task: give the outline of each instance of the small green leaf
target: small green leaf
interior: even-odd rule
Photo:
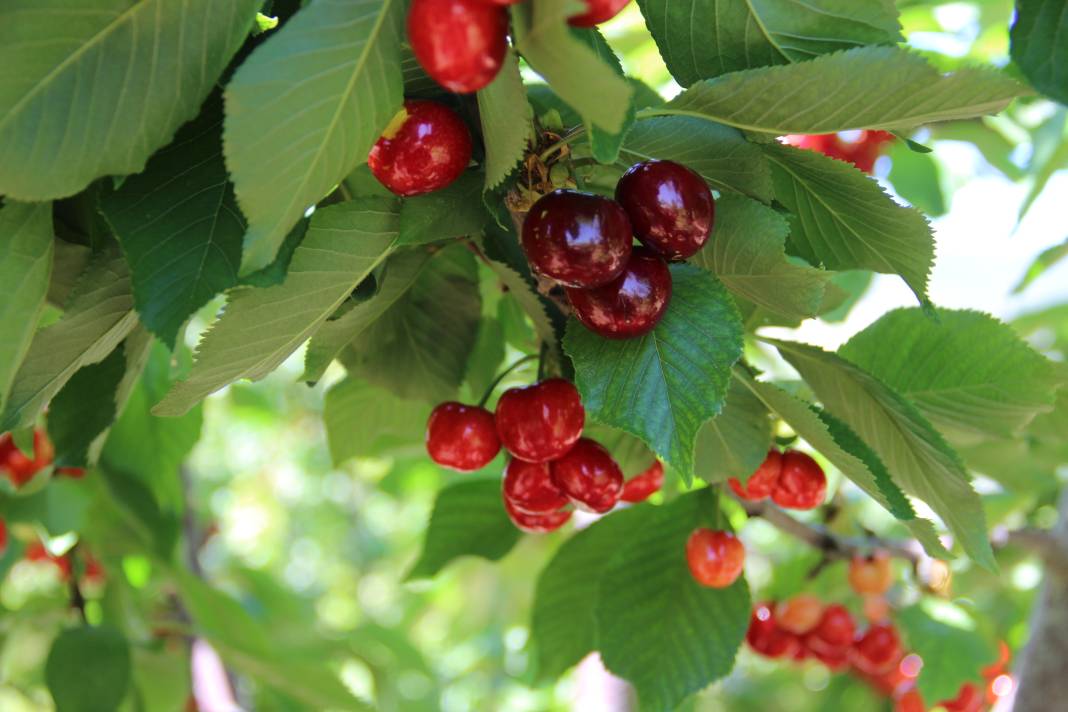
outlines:
[[[449,186],[431,193],[406,199],[401,203],[398,246],[416,245],[478,234],[489,217],[482,201],[483,176],[478,171],[472,170],[465,173]]]
[[[1021,279],[1013,289],[1013,294],[1018,294],[1025,290],[1033,281],[1041,276],[1049,269],[1064,260],[1068,259],[1068,237],[1064,241],[1045,250],[1037,256],[1028,268]]]
[[[997,650],[992,641],[978,631],[976,623],[968,612],[949,602],[928,599],[896,612],[895,619],[900,626],[910,649],[922,658],[923,665],[916,680],[917,688],[925,700],[936,701],[955,699],[963,683],[972,682],[982,686],[982,669],[998,660]]]
[[[465,379],[473,396],[477,398],[489,388],[496,376],[505,357],[505,343],[503,329],[497,318],[490,317],[480,320],[476,341],[469,359]]]
[[[533,116],[520,73],[518,62],[513,50],[509,49],[503,65],[496,78],[486,87],[477,92],[479,114],[486,151],[485,168],[485,189],[491,189],[501,184],[522,158],[533,135]]]
[[[58,712],[98,712],[117,709],[126,696],[130,684],[131,664],[129,644],[122,634],[112,628],[102,627],[84,627],[64,630],[53,643],[46,662],[45,677]]]
[[[611,132],[604,130],[589,119],[585,119],[584,123],[589,134],[589,141],[593,156],[599,163],[610,164],[616,162],[622,144],[635,119],[636,111],[633,98],[628,104],[623,124],[619,131]],[[595,54],[621,78],[625,78],[622,66],[618,58],[601,33],[595,28],[575,30],[572,33],[593,50]]]
[[[941,185],[940,170],[939,164],[930,154],[913,150],[904,142],[893,142],[890,149],[891,169],[887,178],[893,184],[895,192],[917,209],[930,216],[937,217],[945,214],[947,208]]]
[[[772,422],[767,407],[737,380],[731,379],[725,405],[721,413],[705,424],[698,434],[695,453],[695,475],[710,483],[722,482],[732,477],[737,478],[744,484],[765,459],[772,440]]]
[[[331,459],[336,467],[354,457],[373,457],[403,449],[414,451],[421,450],[427,420],[431,411],[431,405],[420,401],[402,399],[383,389],[351,376],[341,381],[326,392],[323,416]],[[373,418],[368,417],[368,413],[375,413]]]
[[[116,414],[116,391],[126,371],[126,361],[121,343],[108,357],[98,363],[81,367],[51,401],[48,416],[48,434],[55,448],[55,466],[60,467],[87,467],[90,463],[89,449],[92,442],[114,422]]]
[[[1010,55],[1015,63],[1035,88],[1063,104],[1068,104],[1068,16],[1062,0],[1016,0],[1015,20],[1010,31]]]

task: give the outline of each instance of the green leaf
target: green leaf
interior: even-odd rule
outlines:
[[[932,422],[947,432],[964,431],[983,436],[1009,436],[1026,426],[1037,414],[1051,410],[1058,381],[1048,360],[1036,352],[1007,325],[986,314],[972,311],[937,309],[937,321],[918,308],[893,310],[857,334],[838,350],[839,355],[868,372],[915,403]]]
[[[854,46],[897,43],[901,38],[895,5],[885,0],[817,0],[801,3],[785,0],[754,2],[706,0],[638,0],[646,23],[673,77],[683,86],[733,71],[800,61]]]
[[[814,152],[770,143],[766,149],[772,168],[776,197],[791,213],[790,243],[812,264],[822,264],[830,270],[863,269],[901,276],[921,301],[926,303],[928,278],[934,259],[934,242],[930,227],[923,215],[914,209],[900,205],[887,195],[877,183],[849,165]]]
[[[199,117],[182,128],[171,144],[154,155],[142,173],[127,178],[119,189],[102,196],[100,208],[119,240],[131,270],[135,303],[141,322],[173,349],[177,334],[188,318],[217,294],[236,284],[245,222],[238,209],[223,161],[221,136],[222,116],[221,96],[211,97]]]
[[[626,135],[634,123],[636,110],[633,98],[628,103],[624,121],[619,131],[610,132],[601,128],[588,118],[584,118],[584,123],[589,134],[589,141],[593,157],[600,163],[611,164],[617,160],[621,146]],[[601,33],[595,28],[575,30],[572,33],[593,50],[597,57],[613,70],[618,77],[625,78],[622,66],[618,58]]]
[[[772,422],[767,407],[737,380],[733,378],[729,385],[726,403],[722,411],[705,425],[698,434],[695,453],[695,474],[708,483],[722,482],[733,476],[743,483],[747,482],[749,477],[764,461],[772,441]]]
[[[176,385],[153,410],[156,415],[180,416],[207,395],[240,378],[261,379],[283,362],[338,308],[362,280],[388,255],[397,237],[397,216],[390,201],[382,199],[362,199],[334,205],[316,212],[303,241],[296,250],[285,283],[267,288],[239,288],[232,291],[224,311],[202,338],[197,350],[197,359],[188,377]]]
[[[598,423],[587,423],[582,436],[595,440],[606,448],[623,472],[624,476],[628,478],[641,473],[651,466],[656,459],[655,455],[644,442],[637,437],[625,431]]]
[[[692,531],[701,525],[722,528],[716,497],[707,488],[680,496],[669,504],[655,509],[653,517],[633,536],[622,538],[617,555],[602,576],[596,612],[598,649],[607,669],[636,686],[641,710],[671,712],[687,697],[729,673],[749,624],[750,597],[744,576],[724,590],[704,587],[694,581],[686,561],[685,544]]]
[[[941,185],[940,166],[930,153],[912,151],[905,142],[895,141],[890,148],[891,169],[887,178],[893,184],[895,192],[917,209],[930,216],[936,217],[946,214],[947,207]]]
[[[494,315],[482,319],[479,324],[476,341],[468,362],[465,379],[473,396],[477,398],[487,390],[495,379],[505,357],[505,344],[503,328]]]
[[[51,401],[48,416],[48,434],[55,448],[55,466],[60,467],[87,467],[90,463],[89,445],[112,424],[116,415],[116,391],[126,371],[125,355],[121,344],[108,357],[98,363],[81,367]]]
[[[1024,275],[1013,289],[1013,294],[1018,294],[1025,290],[1032,282],[1041,276],[1050,268],[1064,260],[1068,259],[1068,237],[1064,241],[1045,250],[1037,256],[1029,266]]]
[[[377,456],[403,448],[420,452],[431,406],[424,402],[402,399],[383,389],[351,376],[339,382],[326,392],[323,416],[331,459],[336,467],[352,458]],[[368,413],[374,413],[374,417],[368,417]]]
[[[826,283],[832,275],[825,271],[788,262],[785,252],[785,242],[789,229],[786,219],[771,208],[738,195],[724,195],[716,202],[716,221],[710,240],[690,261],[714,273],[732,292],[770,311],[790,319],[802,319],[817,315],[823,302]]]
[[[423,548],[419,558],[406,578],[411,579],[432,577],[454,559],[465,556],[476,556],[495,561],[507,554],[518,541],[520,532],[510,520],[504,509],[499,478],[458,481],[442,489],[439,493],[426,531]]]
[[[981,669],[996,662],[998,656],[996,648],[990,639],[980,633],[971,615],[961,608],[949,602],[926,599],[924,601],[897,611],[895,617],[911,650],[923,659],[923,665],[916,680],[917,688],[925,700],[937,701],[954,699],[962,685],[967,682],[982,684]]]
[[[947,525],[970,557],[988,570],[997,570],[988,539],[982,506],[959,457],[914,405],[866,371],[839,356],[808,345],[768,339],[808,383],[827,410],[847,424],[882,460],[896,483],[908,493],[926,502]]]
[[[242,264],[242,273],[270,264],[287,233],[311,205],[317,202],[363,161],[386,125],[401,107],[403,86],[400,68],[400,37],[405,5],[398,0],[316,0],[301,9],[246,59],[226,87],[225,155],[241,207],[249,222]]]
[[[668,116],[637,121],[626,137],[620,157],[631,164],[655,158],[679,162],[700,174],[711,187],[719,191],[739,192],[765,202],[770,202],[773,195],[770,167],[760,147],[750,142],[736,129],[698,118],[685,116]]]
[[[0,193],[19,200],[44,200],[74,195],[99,176],[138,173],[154,151],[169,142],[178,126],[191,119],[246,36],[260,0],[240,0],[221,5],[211,0],[189,0],[180,4],[161,0],[94,0],[73,5],[68,0],[12,0],[0,8],[0,66],[5,68],[0,87]]]
[[[821,134],[853,129],[907,129],[926,123],[998,113],[1014,98],[1026,94],[1028,89],[994,69],[968,67],[944,75],[919,55],[894,47],[864,47],[821,56],[798,64],[740,71],[696,83],[666,105],[668,111],[701,117],[749,131],[773,134]]]
[[[131,661],[129,645],[121,633],[109,627],[86,627],[63,630],[53,643],[46,662],[45,677],[58,712],[98,712],[117,709],[127,694],[131,676]]]
[[[483,177],[478,171],[472,170],[461,175],[455,182],[440,190],[427,194],[406,199],[401,203],[398,246],[416,245],[478,234],[489,217],[482,201]]]
[[[511,172],[522,158],[533,135],[533,116],[519,69],[518,61],[513,51],[509,49],[503,65],[495,79],[486,87],[477,92],[479,115],[486,150],[485,167],[485,189],[491,189],[499,185]]]
[[[0,332],[5,336],[0,341],[0,412],[2,412],[16,372],[28,350],[48,291],[52,270],[54,245],[51,204],[47,203],[27,204],[8,201],[0,209],[0,284],[4,285],[4,298],[0,303]]]
[[[694,472],[694,445],[700,427],[723,408],[732,367],[742,352],[742,325],[737,311],[723,285],[708,273],[690,265],[672,265],[673,293],[668,310],[653,331],[641,337],[623,340],[604,339],[572,320],[568,325],[564,346],[575,365],[576,379],[589,418],[630,432],[644,440],[662,460],[689,482]]]
[[[1068,14],[1061,0],[1015,0],[1016,16],[1010,31],[1010,55],[1015,63],[1035,88],[1063,104],[1068,104]]]

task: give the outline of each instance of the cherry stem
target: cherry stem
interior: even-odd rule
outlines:
[[[541,163],[545,163],[548,158],[555,152],[563,148],[577,138],[581,137],[585,132],[585,127],[576,127],[567,135],[558,141],[552,144],[538,155],[538,159]]]
[[[539,357],[532,354],[528,354],[519,359],[508,367],[493,380],[478,403],[478,407],[484,407],[495,389],[509,374],[523,364]]]

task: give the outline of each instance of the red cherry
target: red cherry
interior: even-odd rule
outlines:
[[[577,318],[587,328],[606,338],[618,339],[633,338],[646,334],[654,328],[666,312],[672,294],[672,277],[666,263],[654,253],[642,247],[635,247],[622,273],[609,283],[592,289],[566,288],[567,296]]]
[[[56,473],[59,476],[65,476],[74,479],[80,479],[84,477],[86,473],[85,468],[75,467],[63,467],[61,468],[57,468]]]
[[[8,537],[6,522],[0,518],[0,556],[2,556],[4,552],[6,552]]]
[[[851,560],[848,573],[848,582],[855,592],[864,595],[881,595],[889,589],[893,582],[893,573],[889,556],[884,552],[878,551],[867,557],[856,556]]]
[[[558,510],[567,505],[569,501],[566,495],[557,488],[550,478],[548,463],[532,463],[513,458],[506,464],[502,488],[504,497],[517,511],[529,514],[544,514]]]
[[[812,633],[804,637],[804,646],[807,653],[814,658],[823,664],[832,671],[836,672],[846,670],[850,665],[850,657],[848,649],[831,651],[820,648],[814,648],[810,646]]]
[[[945,708],[946,712],[981,712],[984,706],[983,694],[977,686],[971,682],[967,682],[962,685],[956,698],[950,701],[942,702],[941,706]]]
[[[894,627],[889,624],[876,624],[869,627],[867,631],[853,644],[852,655],[853,664],[862,671],[872,675],[881,675],[893,669],[902,658],[902,650],[899,637]]]
[[[434,408],[427,423],[426,446],[431,459],[442,466],[464,472],[481,469],[495,457],[500,448],[494,415],[484,408],[453,402],[445,402]]]
[[[471,158],[472,144],[469,129],[455,112],[440,103],[422,100],[407,100],[370,151],[368,164],[373,175],[390,191],[401,196],[413,196],[436,191],[452,183],[464,170]]]
[[[815,627],[806,637],[806,646],[816,654],[834,657],[840,656],[845,659],[855,636],[855,624],[852,616],[846,608],[839,604],[831,604],[825,608],[821,618]]]
[[[776,485],[771,494],[772,500],[781,507],[804,510],[815,508],[823,502],[826,492],[826,478],[822,469],[816,461],[805,453],[794,450],[787,450],[783,455],[781,472]]]
[[[659,460],[655,460],[646,470],[625,482],[621,495],[619,500],[630,503],[638,503],[647,499],[662,487],[664,474],[663,467]]]
[[[894,712],[926,712],[926,707],[920,693],[914,686],[895,696]]]
[[[821,619],[824,611],[824,603],[817,597],[810,594],[799,594],[778,604],[775,614],[779,627],[789,632],[799,635],[803,635],[814,629]]]
[[[517,528],[527,533],[537,534],[550,532],[560,528],[571,518],[572,513],[569,509],[542,514],[532,514],[519,511],[505,498],[504,505],[509,517]]]
[[[752,501],[762,501],[771,495],[778,481],[782,465],[782,454],[777,450],[773,448],[768,451],[766,458],[758,468],[750,477],[744,487],[737,478],[729,478],[728,483],[735,494],[743,500]]]
[[[598,443],[588,438],[580,438],[566,454],[550,463],[550,474],[553,482],[577,506],[588,511],[603,513],[612,509],[619,500],[623,487],[623,477],[622,472],[607,450]]]
[[[84,577],[87,583],[94,584],[102,583],[105,578],[105,571],[102,564],[96,559],[90,555],[86,553],[85,562]]]
[[[35,474],[52,463],[54,455],[54,449],[43,430],[36,429],[33,436],[34,455],[32,459],[28,457],[18,448],[10,434],[0,435],[0,471],[6,471],[11,480],[16,487],[21,487],[30,481]]]
[[[586,0],[586,12],[568,17],[568,24],[577,27],[591,27],[607,21],[615,16],[628,4],[629,0]]]
[[[516,458],[532,462],[546,462],[558,458],[571,449],[581,435],[585,420],[585,412],[577,389],[568,381],[555,378],[543,381],[535,385],[509,389],[499,399],[496,411],[496,426],[502,445]]]
[[[496,76],[502,65],[507,48],[508,14],[506,7],[477,0],[412,0],[407,20],[408,38],[417,60],[430,77],[445,88],[455,93],[472,93],[488,85]]]
[[[616,187],[615,198],[623,207],[630,219],[636,237],[644,244],[669,260],[683,260],[698,252],[708,239],[713,226],[715,201],[703,179],[696,173],[682,165],[670,161],[653,160],[633,165],[622,177]]]
[[[747,643],[756,652],[767,657],[774,658],[794,657],[797,651],[801,646],[801,642],[798,637],[779,628],[774,616],[773,603],[761,603],[754,608],[746,636]]]
[[[703,586],[714,588],[724,588],[734,583],[744,570],[745,548],[742,542],[730,532],[700,528],[692,532],[686,543],[686,556],[691,574],[696,581]]]
[[[596,195],[560,189],[543,196],[531,208],[524,221],[522,231],[522,246],[532,269],[542,275],[570,287],[590,288],[608,284],[623,272],[631,253],[633,236],[628,218],[622,207],[612,200]]]
[[[71,573],[71,563],[68,555],[56,556],[49,552],[42,542],[36,541],[29,544],[24,553],[25,560],[33,562],[51,562],[59,569],[60,575],[63,580],[68,579]]]

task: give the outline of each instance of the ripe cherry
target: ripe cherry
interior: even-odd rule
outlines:
[[[35,474],[52,463],[54,455],[54,448],[42,429],[34,430],[33,437],[34,454],[32,459],[28,457],[18,448],[10,434],[0,435],[0,472],[6,472],[15,486],[20,487],[29,482]]]
[[[864,595],[880,595],[886,592],[893,583],[893,574],[890,559],[886,553],[881,551],[877,551],[867,557],[855,556],[850,562],[848,574],[848,582],[855,592]]]
[[[752,501],[762,501],[771,495],[778,481],[782,465],[782,454],[777,450],[773,448],[768,451],[766,458],[758,468],[750,477],[744,487],[737,478],[729,478],[728,483],[735,494],[743,500]]]
[[[942,702],[941,706],[945,708],[946,712],[981,712],[984,706],[984,699],[981,690],[974,683],[966,682],[960,687],[957,697],[949,701]]]
[[[507,514],[516,527],[525,532],[534,534],[547,533],[559,529],[571,518],[572,514],[571,510],[562,510],[541,514],[533,514],[520,511],[514,507],[512,503],[505,499],[504,504]]]
[[[426,446],[431,459],[442,466],[464,472],[478,470],[488,464],[498,453],[501,444],[498,437],[494,415],[482,407],[467,405],[456,402],[445,402],[434,408],[427,423]]]
[[[794,657],[797,651],[801,646],[801,640],[796,636],[781,629],[775,619],[772,603],[762,603],[754,607],[746,637],[746,641],[753,650],[762,655],[772,658]]]
[[[401,196],[414,196],[438,190],[452,183],[464,170],[471,158],[472,142],[468,128],[456,113],[443,104],[422,100],[407,100],[370,151],[368,164],[373,175],[390,191]]]
[[[629,217],[636,237],[644,244],[669,260],[683,260],[698,252],[708,239],[714,222],[714,199],[703,179],[696,173],[682,165],[670,161],[652,160],[633,165],[622,177],[616,187],[615,196]]]
[[[567,497],[551,480],[548,463],[532,463],[513,458],[506,465],[502,487],[503,495],[516,511],[528,514],[544,514],[556,511],[567,505],[569,501]]]
[[[407,20],[408,38],[416,58],[428,75],[445,88],[456,93],[474,92],[488,85],[496,76],[502,65],[507,48],[508,10],[503,6],[478,0],[412,0]]]
[[[855,636],[855,624],[852,616],[846,608],[839,604],[832,604],[826,607],[818,623],[806,636],[806,644],[813,652],[821,655],[846,657]]]
[[[895,667],[902,657],[902,650],[899,637],[893,625],[883,623],[870,626],[864,634],[854,642],[852,652],[853,664],[859,669],[869,674],[876,675],[883,674]]]
[[[686,556],[691,574],[696,581],[703,586],[714,588],[724,588],[734,583],[743,571],[745,556],[745,548],[742,542],[731,533],[726,531],[700,528],[692,532],[686,543]]]
[[[839,134],[807,135],[785,135],[782,140],[787,144],[820,152],[832,158],[850,163],[865,173],[871,173],[877,159],[883,150],[883,145],[893,140],[894,136],[888,132],[863,130],[858,132],[846,132]]]
[[[550,463],[550,472],[553,483],[579,507],[588,511],[603,513],[612,509],[619,500],[623,487],[622,471],[605,448],[589,438],[580,438],[566,454]]]
[[[799,594],[791,598],[779,603],[776,609],[775,616],[779,626],[786,631],[799,635],[803,635],[814,629],[820,621],[824,611],[824,605],[818,597],[810,594]]]
[[[913,686],[895,695],[894,712],[926,712],[926,707],[922,697],[918,690]]]
[[[623,272],[631,253],[633,236],[627,215],[618,203],[597,195],[562,189],[554,191],[540,198],[531,208],[524,221],[522,231],[522,247],[533,270],[568,287],[590,288],[608,284]]]
[[[591,27],[607,21],[615,16],[628,4],[629,0],[586,0],[586,12],[568,17],[568,24],[577,27]]]
[[[826,478],[822,469],[816,461],[805,453],[794,450],[787,450],[783,455],[781,471],[776,485],[771,494],[772,500],[781,507],[804,510],[815,508],[823,502],[826,492]]]
[[[664,473],[663,467],[659,460],[655,460],[646,470],[625,482],[621,495],[619,500],[630,503],[640,503],[662,488]]]
[[[589,329],[606,338],[620,339],[637,337],[649,332],[657,325],[667,309],[672,291],[672,277],[666,263],[654,253],[640,246],[634,249],[622,273],[609,283],[592,289],[567,288],[566,293],[578,320]]]
[[[559,458],[569,450],[581,436],[585,421],[585,412],[577,389],[569,381],[555,378],[543,381],[535,385],[509,389],[499,399],[496,411],[496,427],[502,444],[514,457],[531,462],[545,462]]]

